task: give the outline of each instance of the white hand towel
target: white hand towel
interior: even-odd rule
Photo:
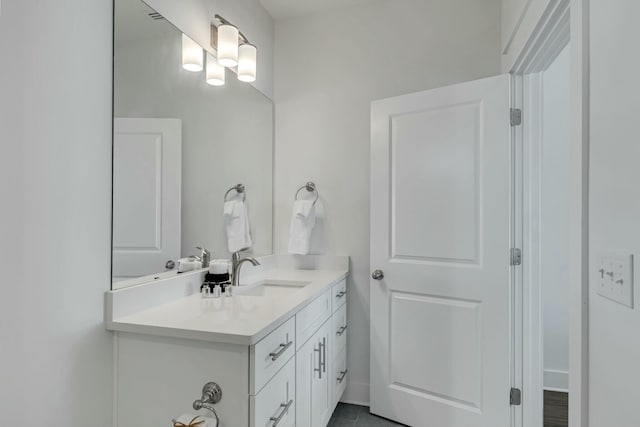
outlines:
[[[235,252],[245,248],[249,248],[253,246],[253,244],[250,233],[250,227],[248,215],[245,203],[240,200],[233,200],[225,203],[224,210],[224,215],[227,232],[228,242],[228,248],[229,252]]]
[[[238,206],[238,205],[243,202],[236,200],[232,200],[224,203],[224,215],[225,219],[229,218],[238,218],[240,214]]]
[[[288,248],[289,253],[305,255],[309,253],[310,246],[311,234],[316,222],[315,211],[315,206],[312,201],[304,200],[294,202],[292,219],[290,231],[290,238]]]
[[[314,200],[301,200],[294,203],[294,216],[300,217],[306,220],[309,216],[314,207]]]
[[[216,418],[208,416],[203,416],[195,414],[190,413],[186,413],[181,415],[176,419],[173,420],[173,425],[183,425],[188,426],[198,422],[199,421],[204,421],[204,423],[198,425],[198,427],[217,427],[218,425]]]

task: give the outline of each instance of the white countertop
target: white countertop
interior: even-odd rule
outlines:
[[[247,277],[246,282],[241,279],[242,287],[232,297],[210,298],[204,299],[197,293],[118,317],[111,301],[107,303],[107,310],[112,310],[113,315],[106,314],[106,327],[110,330],[235,344],[252,345],[259,341],[302,308],[347,276],[348,271],[344,269],[301,269],[275,268]],[[261,283],[278,281],[309,282],[309,284],[296,290],[271,289],[263,295],[247,295],[241,294]]]

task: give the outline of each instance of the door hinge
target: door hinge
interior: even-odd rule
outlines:
[[[522,396],[521,395],[521,390],[517,388],[511,388],[510,391],[510,405],[514,405],[517,406],[521,405]]]
[[[522,254],[521,249],[517,248],[512,248],[510,254],[510,265],[514,266],[518,266],[522,264]]]
[[[511,126],[518,126],[522,124],[522,109],[512,108],[510,110],[510,122]]]

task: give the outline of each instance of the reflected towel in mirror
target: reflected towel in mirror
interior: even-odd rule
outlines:
[[[250,248],[254,245],[251,237],[249,219],[245,203],[241,200],[231,200],[224,203],[224,218],[226,226],[228,241],[228,250],[232,253],[240,250],[244,248]]]

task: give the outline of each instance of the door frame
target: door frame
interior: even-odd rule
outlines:
[[[551,3],[510,71],[513,76],[513,107],[522,109],[523,125],[514,128],[514,180],[515,194],[514,217],[514,244],[523,249],[523,265],[514,274],[514,377],[516,386],[522,385],[522,406],[514,407],[512,425],[518,427],[541,427],[543,406],[542,393],[542,310],[539,281],[539,259],[538,216],[530,209],[540,205],[534,201],[539,197],[537,170],[540,166],[539,152],[534,144],[541,131],[541,81],[539,73],[548,67],[570,40],[571,69],[570,80],[571,101],[570,178],[570,216],[573,220],[569,232],[570,239],[569,292],[569,427],[588,427],[588,181],[589,167],[589,89],[588,0],[561,0]]]

